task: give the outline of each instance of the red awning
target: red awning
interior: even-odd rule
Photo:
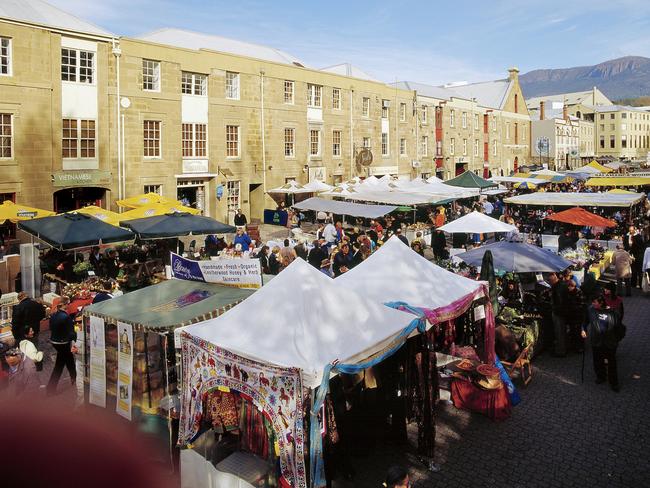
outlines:
[[[579,207],[575,207],[570,209],[553,214],[547,217],[548,220],[558,221],[574,225],[593,227],[615,227],[617,223],[612,220],[604,218],[600,216],[587,211]]]

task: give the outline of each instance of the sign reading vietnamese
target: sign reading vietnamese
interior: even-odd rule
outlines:
[[[207,159],[203,160],[183,160],[182,165],[183,174],[188,173],[207,173],[209,168],[209,164]]]
[[[188,259],[171,252],[171,271],[174,278],[186,280],[213,283],[218,283],[223,285],[244,288],[261,288],[261,268],[259,259],[241,258],[228,259],[224,258],[207,261],[196,261]]]
[[[103,186],[110,185],[111,181],[111,173],[107,171],[90,170],[86,171],[62,171],[53,173],[52,178],[53,187],[95,186]]]

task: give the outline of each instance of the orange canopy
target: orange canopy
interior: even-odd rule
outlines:
[[[558,221],[574,225],[592,227],[614,227],[617,225],[615,221],[607,219],[587,211],[580,207],[575,207],[570,209],[553,214],[547,217],[548,220]]]

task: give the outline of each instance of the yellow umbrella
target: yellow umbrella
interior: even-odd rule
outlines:
[[[24,220],[55,215],[55,212],[31,207],[19,204],[16,204],[9,200],[5,200],[0,206],[0,223],[4,223],[7,219],[13,222]]]
[[[608,190],[607,193],[618,194],[636,194],[637,192],[627,190],[616,188],[614,189]]]
[[[123,213],[124,214],[119,214],[119,221],[123,221],[149,217],[162,215],[177,212],[183,212],[193,214],[200,214],[199,210],[181,205],[163,204],[153,204],[136,208]]]
[[[93,216],[109,224],[113,225],[117,225],[121,219],[121,215],[115,212],[108,210],[102,208],[97,206],[89,206],[67,213],[74,213],[74,212]]]
[[[122,207],[137,208],[154,204],[177,205],[182,205],[179,201],[167,198],[155,193],[148,193],[139,195],[116,201],[117,204]]]
[[[615,171],[611,168],[609,168],[601,164],[594,160],[591,161],[591,162],[587,164],[587,166],[592,167],[598,170],[602,173],[609,173]]]

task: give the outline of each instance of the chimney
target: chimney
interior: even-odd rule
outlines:
[[[568,111],[568,107],[565,100],[563,107],[563,119],[566,121],[570,120],[569,119]]]
[[[540,120],[545,120],[545,103],[542,99],[542,101],[540,101],[539,112]]]
[[[509,76],[509,80],[512,81],[516,81],[518,80],[518,76],[519,70],[517,67],[513,67],[508,70]]]

